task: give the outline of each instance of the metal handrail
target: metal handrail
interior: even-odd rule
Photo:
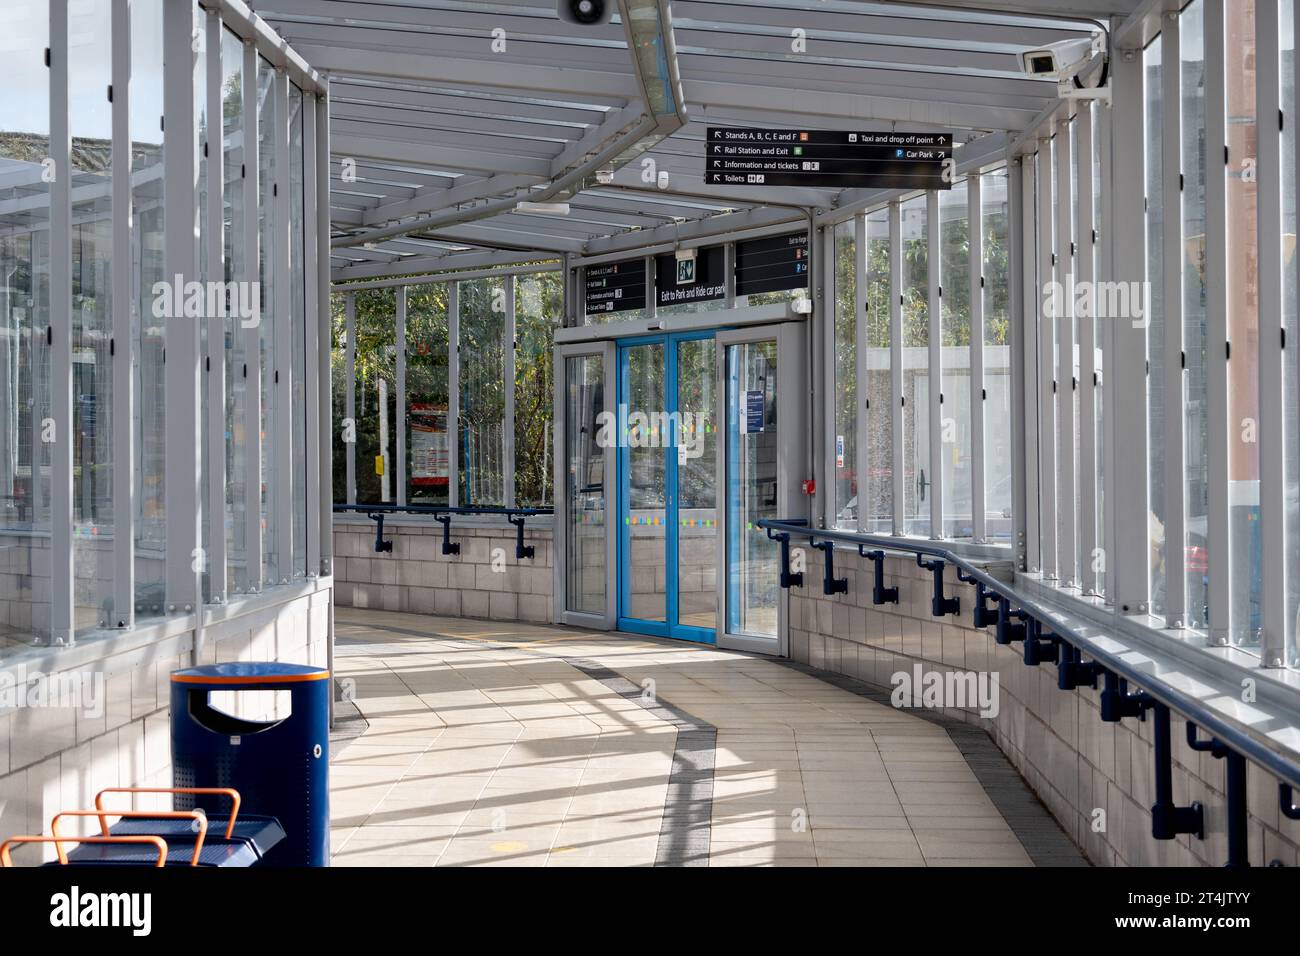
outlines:
[[[1087,654],[1117,676],[1140,686],[1157,702],[1180,713],[1211,734],[1224,746],[1240,754],[1293,786],[1300,786],[1300,762],[1279,752],[1178,689],[1139,669],[1112,653],[1098,646],[1094,639],[1059,621],[1057,612],[1019,591],[1012,585],[994,578],[967,558],[939,545],[886,535],[877,535],[813,528],[797,521],[761,519],[755,523],[770,534],[807,537],[853,545],[861,550],[866,547],[938,558],[959,568],[972,583],[981,583],[986,590],[1006,599],[1028,615],[1050,625],[1053,633],[1062,641]]]
[[[376,536],[374,549],[376,553],[391,553],[394,542],[384,539],[384,519],[386,515],[404,513],[430,516],[443,525],[442,554],[447,555],[460,554],[460,545],[450,541],[450,524],[453,516],[502,516],[516,528],[516,560],[530,559],[535,556],[535,545],[524,545],[524,529],[527,518],[554,515],[554,508],[507,507],[503,506],[475,506],[471,507],[382,503],[374,504],[353,504],[335,503],[332,510],[336,513],[356,512],[365,514],[376,522]]]

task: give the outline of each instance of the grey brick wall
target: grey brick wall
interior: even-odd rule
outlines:
[[[460,555],[442,555],[442,525],[386,522],[385,537],[394,542],[392,552],[374,552],[375,524],[368,519],[336,518],[334,526],[335,601],[341,606],[501,620],[546,623],[552,622],[553,562],[551,529],[526,524],[525,543],[535,546],[535,558],[519,560],[515,557],[516,529],[507,523],[451,527],[451,540],[461,545]]]
[[[1186,746],[1181,716],[1173,715],[1174,799],[1180,806],[1199,799],[1206,808],[1206,840],[1184,835],[1171,842],[1151,838],[1150,807],[1154,800],[1152,720],[1102,723],[1096,690],[1059,691],[1055,665],[1024,666],[1020,645],[998,646],[991,627],[986,631],[971,627],[974,588],[958,582],[951,567],[946,572],[946,593],[961,597],[961,615],[935,618],[929,613],[933,578],[910,558],[886,559],[886,585],[900,587],[899,605],[871,605],[872,562],[847,551],[836,551],[836,574],[849,578],[849,592],[829,597],[820,593],[821,555],[811,553],[807,587],[790,589],[790,652],[793,659],[890,689],[892,675],[920,663],[926,670],[997,672],[1000,683],[1000,711],[995,719],[983,719],[971,707],[943,711],[986,729],[1075,842],[1098,865],[1222,865],[1226,859],[1224,762]],[[1275,861],[1296,866],[1300,824],[1279,814],[1277,780],[1251,764],[1248,771],[1250,863],[1260,866]],[[1096,809],[1105,810],[1105,831],[1094,830]]]

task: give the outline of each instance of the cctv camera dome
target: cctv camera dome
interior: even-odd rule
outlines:
[[[611,14],[611,4],[605,0],[558,0],[557,12],[561,20],[573,24],[587,26],[603,24],[609,22]]]

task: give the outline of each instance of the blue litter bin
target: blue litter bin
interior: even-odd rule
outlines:
[[[264,855],[263,866],[326,866],[329,854],[328,743],[329,672],[323,668],[271,662],[236,662],[182,669],[171,674],[171,720],[174,787],[227,787],[239,791],[243,802],[241,812],[278,818],[286,837]],[[210,696],[217,691],[282,691],[290,692],[290,715],[268,722],[245,720],[213,707]],[[230,811],[220,797],[177,795],[176,809],[203,808],[211,818]]]

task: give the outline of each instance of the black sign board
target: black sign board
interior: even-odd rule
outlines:
[[[725,254],[722,246],[698,249],[696,259],[678,261],[674,253],[656,256],[656,301],[660,307],[721,299],[725,297]]]
[[[586,314],[608,313],[643,309],[646,305],[646,270],[644,257],[630,260],[587,267],[585,277],[585,304]]]
[[[808,239],[806,231],[790,234],[740,242],[736,245],[736,296],[808,287]]]
[[[707,131],[705,184],[712,185],[743,186],[785,186],[899,189],[951,189],[952,134],[924,133],[718,128],[711,126]]]

